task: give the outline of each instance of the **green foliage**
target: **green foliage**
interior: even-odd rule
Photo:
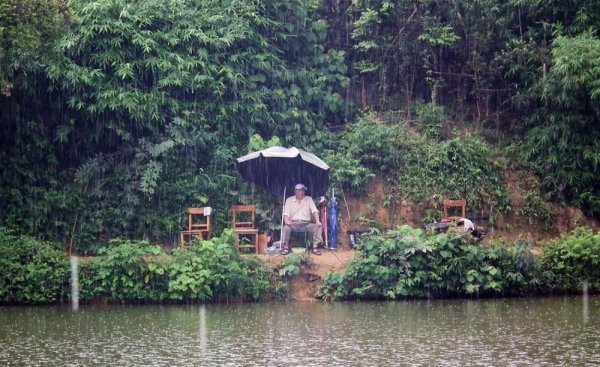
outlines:
[[[0,302],[36,304],[46,304],[56,302],[64,298],[69,287],[69,264],[67,256],[53,243],[38,241],[31,237],[15,234],[4,228],[0,228],[0,266],[2,270],[0,278]]]
[[[563,292],[581,292],[584,282],[589,283],[589,289],[596,292],[600,291],[600,234],[594,234],[592,229],[581,227],[574,230],[570,233],[552,242],[544,247],[541,263],[542,270],[544,275],[545,285],[549,290]]]
[[[474,114],[472,102],[481,106],[491,94],[480,92],[491,87],[503,88],[509,85],[498,70],[490,61],[504,46],[507,40],[518,38],[512,32],[523,20],[514,18],[519,6],[491,1],[466,1],[444,2],[429,0],[416,2],[404,1],[367,0],[348,2],[347,6],[328,7],[332,13],[331,17],[340,24],[330,31],[335,44],[345,45],[349,52],[349,63],[352,79],[359,87],[357,98],[363,108],[374,108],[379,111],[396,106],[406,111],[411,111],[406,107],[419,97],[434,103],[448,103],[461,119],[466,115]],[[348,37],[353,41],[348,44]]]
[[[196,241],[189,250],[177,250],[174,255],[172,264],[168,270],[169,281],[168,286],[169,298],[175,300],[203,301],[212,299],[221,300],[230,300],[236,298],[242,300],[260,300],[266,298],[269,285],[269,271],[264,269],[260,261],[252,258],[241,258],[233,246],[235,235],[231,230],[227,230],[221,237],[214,238],[209,241]]]
[[[360,192],[365,190],[370,178],[374,177],[376,170],[386,174],[397,166],[388,167],[388,161],[393,161],[400,153],[396,151],[397,147],[393,144],[399,133],[395,127],[378,122],[373,114],[366,114],[358,118],[356,123],[349,125],[347,129],[338,139],[335,152],[326,158],[332,167],[332,180],[335,185],[355,190]]]
[[[554,40],[552,52],[554,64],[552,70],[557,83],[548,87],[553,87],[559,86],[561,87],[551,92],[559,103],[573,107],[578,105],[576,98],[581,95],[589,98],[593,101],[597,101],[600,96],[600,39],[596,36],[590,30],[574,37],[559,36]],[[594,104],[596,112],[600,112],[597,104]]]
[[[279,282],[275,284],[272,294],[273,292],[273,299],[277,301],[287,301],[289,297],[289,287],[287,282]]]
[[[73,2],[74,11],[81,19],[79,28],[61,43],[70,58],[63,66],[49,70],[51,77],[73,92],[68,105],[77,110],[85,111],[93,117],[108,116],[107,132],[121,139],[138,138],[144,133],[160,131],[162,126],[174,118],[185,116],[199,124],[206,124],[219,131],[246,140],[251,131],[280,133],[284,136],[304,133],[319,126],[323,117],[334,115],[342,101],[335,89],[344,86],[345,60],[334,49],[326,53],[323,46],[326,25],[322,20],[312,19],[312,9],[302,2],[296,1],[275,4],[238,1],[177,1],[151,0],[153,1]],[[293,19],[302,14],[307,22],[293,24]],[[136,121],[133,126],[127,124],[125,117]],[[328,112],[317,110],[317,104]]]
[[[32,82],[30,74],[39,72],[48,58],[56,57],[53,47],[55,40],[61,36],[70,20],[70,16],[66,4],[63,0],[4,0],[0,5],[0,95],[10,97],[13,89]]]
[[[363,166],[360,159],[350,153],[339,151],[335,151],[337,152],[327,155],[325,159],[329,162],[333,168],[331,175],[331,180],[337,188],[343,187],[358,193],[364,193],[371,178],[376,176],[374,172],[367,167]]]
[[[545,293],[581,292],[585,283],[593,293],[600,291],[600,235],[587,228],[579,228],[545,246],[541,258],[536,258],[532,252],[532,245],[519,237],[511,247],[500,243],[484,247],[473,243],[470,236],[443,234],[429,234],[421,230],[404,226],[380,235],[365,236],[357,247],[357,254],[344,273],[330,273],[325,277],[320,293],[322,298],[343,299],[395,299],[405,297],[436,297],[514,295]]]
[[[244,143],[253,135],[278,136],[265,144],[322,145],[325,122],[338,123],[344,111],[341,91],[347,84],[345,54],[325,45],[328,24],[319,17],[313,4],[299,1],[277,2],[170,0],[132,1],[70,1],[68,8],[59,0],[21,2],[10,1],[0,7],[0,51],[0,79],[5,78],[5,63],[16,65],[12,52],[17,47],[25,53],[38,46],[59,51],[43,60],[38,73],[28,73],[14,89],[12,98],[0,97],[0,164],[5,169],[0,180],[0,205],[6,209],[0,224],[22,228],[26,232],[61,241],[81,254],[94,254],[102,240],[121,236],[173,242],[184,223],[185,207],[212,205],[215,232],[227,226],[230,206],[238,198],[240,187],[234,171],[234,159],[245,152]],[[12,35],[24,26],[35,36],[31,48]],[[71,22],[69,28],[59,27],[63,18]]]
[[[80,299],[85,302],[96,299],[126,302],[161,302],[170,301],[185,302],[233,300],[251,301],[264,300],[270,293],[270,272],[258,258],[241,256],[233,249],[234,233],[227,229],[222,236],[206,241],[196,241],[191,248],[183,250],[178,249],[172,256],[165,253],[159,246],[151,245],[146,241],[135,241],[123,239],[111,240],[108,247],[101,248],[98,257],[80,259],[79,274]],[[54,303],[65,298],[70,290],[70,269],[67,256],[53,244],[37,241],[27,236],[16,236],[5,229],[0,229],[0,265],[4,270],[0,282],[0,302],[29,303]]]
[[[521,214],[523,217],[541,224],[545,230],[551,230],[554,224],[554,214],[550,205],[546,200],[539,196],[539,194],[533,191],[528,191],[525,195],[525,204],[521,210]]]
[[[270,147],[277,146],[281,146],[281,142],[278,136],[272,136],[267,142],[258,134],[253,134],[249,139],[248,149],[248,153],[265,149]]]
[[[445,121],[445,115],[444,108],[438,105],[431,103],[419,103],[416,105],[417,121],[417,125],[425,137],[435,140],[441,140],[443,137],[443,128]]]
[[[598,39],[600,4],[596,1],[556,2],[551,6],[536,0],[499,2],[489,1],[421,2],[367,0],[326,8],[338,25],[329,31],[335,45],[346,45],[351,80],[357,86],[353,96],[362,108],[384,113],[393,108],[400,115],[413,120],[412,103],[419,98],[445,109],[449,126],[461,126],[466,121],[474,121],[476,127],[490,127],[489,138],[493,141],[502,141],[504,132],[524,150],[519,159],[530,165],[543,181],[543,189],[553,195],[552,199],[580,205],[591,215],[598,215],[597,177],[599,157],[598,103],[594,103],[599,95]],[[422,124],[417,104],[417,122],[422,131],[430,137],[439,137],[438,125]],[[340,154],[339,162],[348,162],[341,167],[350,167],[354,163]],[[345,168],[347,185],[353,171]]]
[[[279,268],[279,275],[283,277],[290,277],[295,276],[300,274],[300,266],[302,262],[302,258],[298,255],[294,253],[290,253],[286,258]]]
[[[443,142],[432,140],[413,134],[405,123],[390,124],[377,120],[372,113],[360,118],[344,132],[339,143],[339,150],[328,160],[336,171],[332,178],[335,184],[349,188],[364,190],[374,171],[380,173],[385,179],[390,193],[416,202],[426,200],[435,194],[456,198],[465,198],[473,210],[494,208],[492,214],[509,210],[507,194],[498,175],[499,167],[495,164],[490,147],[478,137],[469,134],[461,135]]]
[[[451,45],[461,39],[454,32],[451,26],[445,26],[435,25],[425,30],[417,39],[428,44],[432,46],[447,46]]]
[[[104,247],[99,250],[99,255],[95,277],[95,283],[96,297],[105,297],[111,300],[128,301],[161,300],[166,299],[165,285],[168,277],[165,271],[166,266],[161,260],[166,255],[159,246],[151,245],[146,241],[133,241],[122,239],[115,239],[110,241],[108,247]],[[90,291],[84,290],[84,294]]]
[[[277,231],[280,227],[282,206],[279,200],[275,200],[271,197],[270,199],[262,197],[255,197],[254,200],[259,201],[256,210],[256,224],[258,229],[262,232],[271,231]]]
[[[598,166],[600,151],[598,37],[600,6],[597,1],[554,2],[551,7],[537,0],[511,1],[400,1],[374,0],[334,2],[305,1],[95,0],[4,0],[0,6],[0,179],[0,225],[13,227],[42,239],[56,240],[80,254],[92,254],[111,237],[143,238],[172,244],[185,224],[185,207],[212,205],[216,233],[227,226],[230,206],[243,190],[235,175],[234,159],[249,149],[277,144],[309,148],[331,162],[334,187],[363,191],[374,174],[386,177],[390,206],[400,196],[423,202],[433,194],[468,198],[470,208],[502,213],[510,208],[492,156],[498,154],[474,135],[451,133],[452,129],[485,130],[491,141],[500,142],[507,133],[520,151],[519,158],[542,178],[542,197],[578,205],[589,215],[599,215]],[[377,123],[375,116],[382,111],[412,125]],[[375,114],[362,116],[353,124],[354,104]],[[426,138],[410,133],[417,126]],[[532,202],[532,210],[538,213],[541,208]],[[279,137],[265,142],[261,137]]]
[[[196,240],[189,249],[177,249],[172,256],[167,255],[157,246],[153,246],[145,241],[113,240],[108,247],[100,250],[102,255],[90,261],[82,262],[80,277],[82,300],[103,298],[114,301],[158,302],[163,301],[189,302],[236,299],[251,301],[261,300],[267,297],[269,289],[270,272],[264,268],[262,262],[255,258],[240,257],[233,247],[235,235],[231,230],[226,230],[221,237],[214,237],[210,240]]]
[[[333,273],[326,276],[320,292],[321,297],[337,299],[369,299],[380,298],[395,299],[405,297],[445,297],[479,295],[497,295],[516,294],[535,288],[538,283],[538,278],[527,254],[530,249],[517,243],[515,250],[507,250],[502,247],[485,248],[474,243],[471,236],[443,234],[429,234],[419,229],[403,226],[394,231],[390,231],[380,236],[363,236],[357,248],[357,254],[344,273]]]
[[[588,32],[572,37],[560,36],[555,39],[552,46],[552,61],[553,65],[547,78],[532,87],[536,93],[541,89],[541,98],[537,99],[539,106],[525,121],[532,127],[526,134],[521,149],[521,157],[529,166],[543,178],[543,187],[556,199],[570,203],[584,204],[583,208],[591,215],[598,215],[598,208],[584,203],[594,202],[600,193],[596,184],[600,178],[600,147],[599,143],[600,133],[600,110],[597,100],[600,95],[600,65],[598,61],[600,53],[600,40]]]

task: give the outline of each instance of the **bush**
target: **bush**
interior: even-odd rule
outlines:
[[[87,286],[92,285],[93,291],[85,289],[84,294],[95,297],[104,297],[110,300],[131,301],[159,301],[167,298],[166,291],[167,277],[166,266],[163,262],[167,256],[159,246],[151,245],[146,241],[140,241],[121,239],[114,239],[109,242],[109,246],[100,248],[98,252],[101,256],[93,260],[89,267],[97,272],[91,274],[93,278],[84,282]]]
[[[262,261],[255,257],[241,257],[233,247],[234,235],[231,230],[225,230],[222,236],[206,241],[197,240],[190,249],[176,250],[173,256],[166,254],[159,246],[143,241],[116,239],[109,241],[109,246],[99,249],[100,256],[93,258],[82,258],[79,267],[79,293],[81,301],[104,299],[112,301],[146,302],[228,300],[236,297],[240,301],[265,299],[269,291],[271,272],[263,266]],[[70,291],[70,268],[68,258],[56,245],[24,236],[16,236],[7,230],[0,228],[0,267],[3,271],[0,280],[0,302],[29,303],[52,303],[66,298]]]
[[[70,288],[69,281],[70,268],[68,258],[56,244],[39,241],[29,236],[18,236],[3,228],[0,228],[0,268],[2,272],[0,279],[0,302],[36,304],[44,304],[56,302],[64,298]]]
[[[344,273],[333,273],[326,276],[320,292],[320,297],[338,299],[394,299],[404,297],[440,297],[505,295],[519,293],[531,289],[538,284],[536,272],[528,256],[529,248],[523,246],[510,250],[497,246],[489,248],[478,246],[470,235],[444,234],[433,234],[403,226],[394,231],[389,231],[382,235],[363,236],[361,242],[356,248],[357,254]]]
[[[261,261],[252,257],[246,258],[240,256],[234,248],[235,234],[230,230],[225,230],[222,236],[208,241],[196,241],[190,249],[176,251],[169,269],[168,293],[169,299],[177,300],[203,301],[212,299],[221,300],[236,298],[243,300],[259,300],[266,297],[269,285],[270,272],[264,268]]]
[[[436,140],[441,140],[443,137],[443,128],[446,118],[445,112],[443,107],[435,104],[436,103],[428,103],[418,102],[415,106],[417,117],[417,121],[416,123],[422,134],[428,138]]]
[[[167,255],[160,247],[150,245],[147,241],[111,240],[108,248],[101,248],[99,252],[103,255],[92,260],[83,262],[80,271],[81,297],[83,301],[95,298],[104,298],[114,301],[135,301],[140,302],[228,300],[235,297],[241,300],[259,300],[266,297],[269,286],[270,272],[264,268],[262,262],[256,258],[241,257],[233,247],[234,235],[231,230],[225,230],[222,236],[206,240],[196,239],[189,249],[177,249],[172,256]]]
[[[530,220],[534,220],[542,225],[545,230],[551,230],[554,224],[554,214],[551,205],[537,193],[529,190],[525,195],[525,204],[522,209],[520,214],[524,217]]]
[[[454,198],[465,198],[472,210],[494,208],[494,214],[510,210],[509,198],[498,174],[499,169],[492,158],[492,151],[488,145],[478,137],[468,134],[463,135],[457,134],[454,138],[441,142],[436,139],[430,139],[414,134],[406,123],[388,124],[377,120],[373,113],[361,117],[341,134],[337,152],[327,158],[333,167],[332,184],[360,192],[365,190],[370,179],[376,174],[386,180],[388,194],[418,202],[427,200],[436,194]]]
[[[290,253],[286,258],[279,268],[279,275],[282,277],[291,277],[299,275],[301,270],[300,267],[302,263],[302,258],[298,255],[294,253]]]
[[[584,227],[580,227],[563,237],[548,244],[544,249],[541,263],[546,287],[548,290],[561,292],[581,292],[584,281],[588,283],[591,291],[597,292],[600,291],[600,234],[593,234],[592,230]]]

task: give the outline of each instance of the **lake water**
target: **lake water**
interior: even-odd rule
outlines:
[[[600,297],[596,296],[477,300],[450,300],[348,303],[285,303],[175,306],[171,305],[99,306],[82,306],[76,311],[61,307],[0,307],[0,366],[9,366],[327,366],[585,366],[600,365]]]

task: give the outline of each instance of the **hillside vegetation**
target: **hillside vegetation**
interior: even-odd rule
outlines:
[[[385,181],[385,205],[406,201],[418,203],[441,197],[466,197],[472,209],[491,220],[516,214],[538,226],[554,226],[552,205],[573,205],[591,219],[600,216],[600,2],[590,0],[541,2],[536,0],[476,1],[396,1],[370,0],[356,1],[72,0],[6,0],[0,6],[0,226],[20,234],[60,243],[67,251],[91,255],[116,237],[173,244],[185,223],[185,209],[191,206],[213,206],[216,234],[228,226],[231,205],[242,201],[260,204],[260,225],[268,225],[279,199],[252,193],[235,173],[235,157],[276,142],[302,148],[322,156],[332,167],[332,190],[364,196],[374,176]],[[523,171],[527,182],[517,214],[506,177]],[[433,220],[440,214],[425,211],[422,220]]]

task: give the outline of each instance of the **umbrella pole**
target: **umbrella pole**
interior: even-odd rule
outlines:
[[[284,187],[284,191],[282,208],[281,221],[280,231],[280,235],[279,244],[280,242],[279,248],[281,254],[282,247],[283,231],[284,212],[286,196],[286,191],[287,187]]]

